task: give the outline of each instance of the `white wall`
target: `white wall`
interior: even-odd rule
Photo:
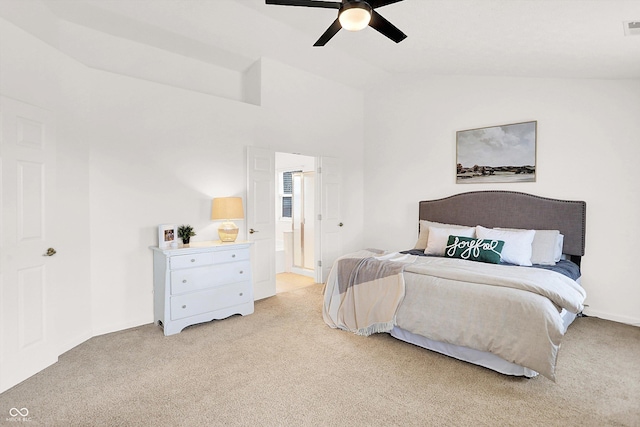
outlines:
[[[635,243],[640,232],[640,196],[637,173],[640,156],[640,80],[611,81],[462,77],[406,78],[380,86],[365,98],[365,231],[365,246],[399,250],[412,247],[417,237],[418,202],[462,192],[491,189],[521,191],[548,197],[587,201],[586,253],[582,261],[582,283],[588,293],[586,314],[640,325],[640,289],[637,284]],[[516,184],[455,184],[455,134],[458,130],[520,122],[538,120],[537,149],[537,182]]]

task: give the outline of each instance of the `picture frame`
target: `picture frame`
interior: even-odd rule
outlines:
[[[177,244],[178,240],[177,224],[164,224],[158,226],[158,248],[170,248],[174,243]]]
[[[456,134],[456,183],[460,184],[481,183],[505,183],[536,182],[537,121],[524,122],[459,131]]]

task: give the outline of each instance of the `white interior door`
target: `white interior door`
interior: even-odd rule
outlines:
[[[254,300],[262,299],[276,294],[275,267],[275,152],[267,149],[254,147],[247,147],[247,217],[248,239],[253,242],[252,249],[252,258],[254,289]]]
[[[51,274],[50,262],[55,262],[55,257],[45,256],[48,247],[53,245],[51,238],[53,212],[55,196],[55,128],[52,114],[46,110],[8,98],[0,96],[0,162],[1,176],[0,217],[0,392],[4,391],[57,361],[57,352],[53,340],[55,318],[52,306],[52,302],[56,292]]]
[[[342,235],[341,231],[343,226],[341,204],[341,160],[336,158],[321,157],[317,177],[319,182],[320,192],[320,216],[318,220],[316,229],[320,230],[319,235],[319,241],[316,245],[318,251],[321,268],[319,271],[321,276],[316,278],[317,281],[324,282],[335,260],[342,255]]]

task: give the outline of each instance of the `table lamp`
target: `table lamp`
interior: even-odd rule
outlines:
[[[212,202],[212,209],[211,220],[223,220],[223,222],[218,229],[219,237],[222,242],[234,242],[237,237],[239,229],[231,220],[236,219],[244,219],[244,214],[242,202],[242,197],[226,197],[222,198],[214,198]]]

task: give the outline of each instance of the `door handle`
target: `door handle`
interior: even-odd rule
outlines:
[[[252,227],[249,231],[250,234],[253,234],[259,232],[258,230],[254,230]]]
[[[53,248],[48,248],[45,254],[42,255],[45,256],[52,256],[56,254],[56,250]]]

